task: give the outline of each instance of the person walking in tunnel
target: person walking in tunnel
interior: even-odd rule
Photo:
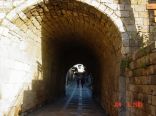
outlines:
[[[83,89],[83,87],[85,83],[85,78],[82,76],[80,80],[81,82],[81,86]]]
[[[77,88],[79,88],[80,84],[83,89],[85,82],[85,78],[80,74],[76,74],[76,78]]]
[[[76,74],[75,72],[75,76],[77,87],[78,89],[79,87],[79,85],[80,79],[77,72]]]

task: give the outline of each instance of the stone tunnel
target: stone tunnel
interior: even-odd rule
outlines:
[[[26,49],[28,57],[28,62],[32,61],[33,63],[37,62],[41,65],[42,75],[40,82],[33,80],[32,84],[32,91],[36,92],[34,98],[40,97],[37,101],[33,101],[32,96],[33,96],[32,92],[24,92],[24,110],[26,110],[46,100],[53,100],[58,97],[65,94],[65,77],[66,73],[71,66],[77,63],[81,63],[88,67],[88,68],[95,78],[95,85],[94,90],[103,107],[110,107],[106,110],[111,111],[115,111],[111,106],[114,101],[118,99],[118,87],[119,69],[120,63],[122,42],[121,38],[121,34],[116,26],[110,18],[93,7],[81,2],[72,1],[68,2],[64,1],[59,2],[55,1],[47,4],[41,3],[37,5],[30,9],[24,11],[25,16],[21,16],[11,21],[22,31],[16,35],[26,37],[24,41],[28,42],[30,44],[27,44],[28,48],[25,48],[26,45],[21,45],[22,49]],[[42,90],[33,90],[34,86],[37,86]],[[22,63],[26,64],[25,59]],[[38,55],[39,56],[35,56],[34,53]],[[8,24],[6,21],[4,23]],[[31,100],[28,98],[31,97]],[[39,86],[43,86],[41,88]]]
[[[70,68],[74,65],[80,63],[85,65],[92,74],[94,78],[93,85],[94,83],[93,90],[95,98],[110,116],[118,116],[118,109],[113,106],[114,102],[118,101],[120,92],[119,88],[120,82],[119,83],[120,73],[120,64],[122,56],[123,42],[123,34],[119,26],[120,24],[115,23],[111,17],[107,14],[102,12],[98,9],[84,2],[73,0],[54,0],[52,1],[46,1],[40,2],[34,5],[17,7],[17,8],[8,14],[2,23],[3,27],[3,36],[6,40],[4,39],[5,47],[2,47],[2,53],[8,53],[3,58],[8,58],[3,64],[3,75],[6,76],[2,80],[8,83],[3,85],[2,93],[3,102],[1,103],[3,107],[3,111],[10,111],[8,114],[18,115],[19,112],[25,112],[45,103],[52,102],[65,95],[66,91],[65,86],[65,77],[68,70]],[[10,92],[6,94],[8,87]],[[9,100],[8,100],[10,96],[13,97]],[[19,10],[25,7],[22,11]],[[7,38],[11,38],[8,41]],[[10,78],[14,76],[14,79]]]

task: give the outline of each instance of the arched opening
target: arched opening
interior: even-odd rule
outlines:
[[[75,83],[73,82],[77,80],[75,79],[79,80],[77,79],[81,80],[80,79],[81,76],[82,78],[86,76],[87,72],[86,71],[86,67],[82,64],[78,64],[74,65],[68,70],[65,78],[66,78],[65,86],[71,85],[69,84],[71,83]],[[78,82],[79,85],[79,81]]]
[[[77,65],[73,65],[67,72],[66,77],[66,81],[65,85],[66,89],[66,95],[69,95],[70,93],[71,92],[67,90],[69,90],[68,88],[76,87],[78,88],[82,87],[81,88],[85,87],[91,89],[92,91],[93,83],[93,77],[91,73],[91,71],[90,73],[88,69],[87,71],[87,68],[82,64],[75,64]]]
[[[24,112],[39,104],[56,100],[58,98],[65,95],[65,85],[66,81],[65,76],[68,70],[75,64],[79,63],[85,65],[91,73],[94,78],[93,83],[93,90],[96,100],[100,102],[101,106],[106,109],[109,114],[118,114],[118,110],[113,107],[114,102],[118,100],[119,94],[119,84],[120,68],[121,48],[122,42],[121,38],[121,34],[118,29],[114,23],[110,18],[99,11],[95,8],[84,3],[73,0],[72,1],[68,1],[51,1],[48,3],[42,3],[35,6],[30,10],[29,9],[24,11],[24,17],[21,17],[12,22],[18,26],[22,31],[19,35],[24,33],[25,36],[35,43],[37,41],[41,46],[41,55],[43,74],[43,80],[39,82],[37,81],[34,82],[34,86],[37,87],[37,91],[32,89],[33,91],[34,100],[27,100],[27,96],[31,96],[33,94],[30,92],[25,92],[23,101],[22,112]],[[18,23],[21,22],[21,24]]]

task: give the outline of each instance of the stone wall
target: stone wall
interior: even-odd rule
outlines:
[[[47,101],[53,100],[64,94],[65,87],[64,85],[65,73],[67,67],[69,68],[76,63],[81,62],[87,65],[93,72],[95,77],[98,77],[98,81],[96,84],[97,88],[95,88],[97,92],[96,94],[102,102],[101,105],[106,107],[106,110],[112,114],[117,114],[117,111],[113,112],[112,103],[114,102],[109,99],[113,93],[113,98],[118,99],[117,95],[118,80],[119,72],[111,73],[111,67],[114,67],[116,71],[119,65],[119,61],[121,54],[121,36],[118,28],[122,29],[122,26],[117,28],[108,16],[102,13],[95,8],[85,3],[72,1],[69,3],[65,1],[53,2],[46,3],[42,2],[32,4],[29,0],[24,2],[27,2],[18,7],[13,8],[1,22],[1,44],[4,48],[5,52],[1,54],[1,69],[5,68],[4,66],[9,64],[5,60],[11,60],[14,64],[11,69],[7,66],[4,72],[9,75],[1,75],[6,81],[1,81],[2,85],[1,98],[1,112],[6,112],[10,110],[9,114],[16,114],[20,111],[21,112],[29,111]],[[28,63],[31,68],[29,71],[25,70],[25,65]],[[17,66],[16,61],[21,62],[20,68],[16,71]],[[110,88],[110,84],[106,85],[106,83],[110,83],[114,80],[114,87]],[[20,75],[23,69],[28,76]],[[6,94],[10,91],[15,90],[14,94]],[[100,69],[96,62],[100,62],[102,68]],[[16,49],[11,45],[15,42]],[[9,44],[4,44],[7,39]],[[74,48],[78,52],[75,54]],[[6,58],[4,53],[8,53]],[[113,31],[117,33],[111,34]],[[20,45],[22,49],[18,49]],[[89,57],[89,61],[85,59]],[[30,65],[36,65],[33,67]],[[12,70],[12,73],[8,72]],[[10,87],[6,87],[7,84]],[[19,84],[22,86],[17,86]],[[103,73],[107,73],[107,75]],[[102,88],[104,88],[104,92]]]
[[[0,76],[1,80],[0,85],[0,112],[2,112],[10,107],[13,108],[16,97],[21,99],[22,94],[26,89],[26,95],[24,100],[30,102],[25,102],[24,109],[26,110],[37,105],[41,101],[47,99],[42,95],[38,95],[33,91],[38,91],[40,83],[44,82],[44,77],[46,77],[46,87],[51,89],[46,90],[44,94],[53,97],[55,96],[48,95],[50,90],[52,94],[56,94],[56,82],[58,74],[57,74],[59,61],[56,56],[57,53],[53,50],[50,39],[59,38],[58,35],[65,36],[69,36],[69,33],[65,35],[63,34],[68,30],[76,31],[80,36],[84,35],[83,40],[90,46],[94,47],[103,66],[101,69],[104,73],[101,74],[101,85],[97,89],[100,95],[101,105],[114,115],[117,115],[117,110],[112,105],[118,98],[118,93],[119,91],[118,86],[122,84],[119,81],[119,69],[118,67],[120,59],[116,59],[116,54],[120,54],[121,45],[120,34],[122,37],[122,54],[130,53],[142,46],[142,41],[146,44],[151,42],[147,40],[155,41],[155,23],[153,23],[154,18],[153,15],[153,11],[148,11],[146,8],[147,0],[76,0],[80,2],[72,4],[70,0],[63,7],[59,6],[54,10],[55,4],[52,6],[48,0],[0,0],[0,50],[1,48],[0,57]],[[35,101],[37,96],[42,96],[42,100]],[[115,66],[116,73],[112,74],[111,69]],[[66,18],[58,19],[62,14],[66,16]],[[44,72],[38,70],[38,65],[40,68],[40,64]],[[21,101],[17,103],[20,108]],[[85,34],[80,30],[85,29]],[[97,40],[97,35],[102,40]],[[114,97],[114,102],[109,98]],[[46,88],[40,88],[42,92]],[[33,96],[33,97],[29,99],[28,95]],[[63,83],[60,92],[63,90]],[[63,8],[61,12],[58,9]],[[53,0],[55,3],[57,0]],[[74,11],[75,8],[78,11]],[[79,27],[76,30],[75,27]],[[53,79],[49,78],[53,76]],[[12,91],[9,94],[8,91]],[[104,45],[102,42],[103,38]],[[113,82],[113,87],[111,86]]]
[[[38,70],[37,69],[37,61],[41,63],[42,63],[41,58],[41,52],[37,50],[42,48],[41,47],[40,43],[36,41],[36,42],[30,39],[25,39],[21,36],[20,36],[16,33],[8,29],[6,28],[8,27],[0,27],[2,29],[0,37],[0,47],[1,51],[0,56],[0,65],[1,83],[0,81],[1,88],[1,92],[0,90],[1,95],[0,110],[1,113],[10,107],[13,102],[13,100],[19,96],[19,94],[22,90],[23,89],[28,89],[28,87],[31,88],[31,80],[36,77],[35,76]],[[27,37],[24,35],[23,35],[23,36]]]
[[[154,43],[149,46],[134,53],[134,54],[130,59],[130,64],[127,70],[126,77],[126,102],[128,104],[132,106],[126,106],[127,108],[126,116],[155,116],[156,114],[156,73],[156,43]],[[136,107],[134,103],[134,102],[138,101],[142,102],[142,106],[139,108]]]
[[[91,1],[85,0],[81,0],[81,2],[83,2],[95,7],[96,8],[100,11],[109,16],[114,22],[122,33],[121,33],[123,40],[123,53],[128,52],[132,52],[137,49],[141,46],[146,45],[150,43],[155,40],[155,30],[154,15],[153,11],[150,11],[146,9],[146,4],[150,2],[150,0],[102,0],[89,0]],[[4,1],[2,0],[0,3],[0,9],[2,9],[0,13],[0,22],[1,22],[8,17],[16,18],[18,17],[16,13],[23,11],[26,7],[26,9],[33,6],[34,5],[41,2],[44,2],[44,0],[37,0],[39,1],[32,0],[31,2],[27,0],[20,0],[22,1],[16,0],[12,1],[10,0]],[[143,41],[146,44],[142,44]],[[47,2],[49,1],[45,1],[45,3]]]

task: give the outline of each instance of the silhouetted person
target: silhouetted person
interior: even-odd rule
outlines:
[[[77,87],[79,87],[79,81],[80,81],[78,77],[76,81],[77,81]]]
[[[77,87],[79,87],[79,83],[80,79],[77,73],[75,73],[76,83],[77,83]]]
[[[85,78],[83,76],[81,79],[81,83],[82,89],[85,83]]]

